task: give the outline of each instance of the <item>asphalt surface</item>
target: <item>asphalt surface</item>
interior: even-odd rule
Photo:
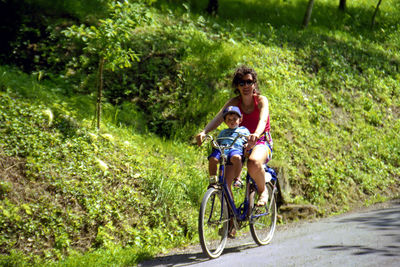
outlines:
[[[138,266],[267,266],[379,266],[383,267],[390,266],[400,266],[400,199],[359,211],[311,222],[294,223],[278,227],[271,244],[264,246],[257,246],[248,234],[234,240],[228,240],[227,246],[222,255],[218,259],[209,260],[202,254],[200,246],[191,247],[171,255],[162,255],[150,261],[143,262]]]

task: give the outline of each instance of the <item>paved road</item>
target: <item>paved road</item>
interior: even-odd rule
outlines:
[[[175,255],[162,256],[150,261],[144,262],[138,266],[247,266],[355,266],[359,267],[368,266],[378,266],[382,267],[391,266],[400,266],[400,200],[388,203],[355,213],[355,212],[314,222],[305,222],[292,224],[279,227],[275,234],[273,241],[270,245],[260,247],[256,246],[249,236],[232,241],[228,240],[227,247],[219,259],[209,260],[202,255],[200,246],[182,252]]]

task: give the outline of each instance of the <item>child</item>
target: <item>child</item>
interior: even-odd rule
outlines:
[[[224,110],[223,115],[224,121],[229,128],[222,130],[218,136],[218,138],[223,137],[232,137],[229,139],[224,139],[217,142],[221,145],[230,145],[236,136],[240,134],[248,136],[250,133],[248,129],[242,126],[238,127],[242,120],[242,115],[239,108],[236,106],[229,106]],[[242,138],[237,139],[232,149],[226,150],[225,149],[225,153],[228,157],[228,164],[232,165],[232,169],[234,174],[233,177],[235,177],[235,182],[234,186],[241,187],[240,173],[242,168],[243,146],[245,145],[246,139],[245,137]],[[209,162],[209,167],[210,181],[216,181],[217,167],[221,154],[221,153],[218,149],[214,149],[208,158]],[[227,181],[229,190],[231,187],[232,181]]]

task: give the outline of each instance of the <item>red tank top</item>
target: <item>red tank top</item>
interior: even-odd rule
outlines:
[[[243,118],[242,123],[239,125],[245,127],[251,132],[249,133],[254,133],[256,130],[259,121],[260,115],[260,111],[258,107],[258,103],[256,94],[253,97],[255,107],[253,111],[249,114],[244,113],[241,107],[242,102],[240,97],[239,100],[239,108],[242,114]],[[266,126],[264,132],[269,132],[270,130],[270,116],[268,115]]]

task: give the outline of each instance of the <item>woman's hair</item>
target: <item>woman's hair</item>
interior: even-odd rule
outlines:
[[[233,77],[232,84],[233,87],[235,92],[239,92],[239,89],[238,91],[237,87],[242,80],[245,75],[250,74],[255,84],[255,88],[254,93],[259,94],[260,94],[258,87],[257,78],[257,74],[255,70],[246,66],[243,65],[236,69],[236,70]]]

